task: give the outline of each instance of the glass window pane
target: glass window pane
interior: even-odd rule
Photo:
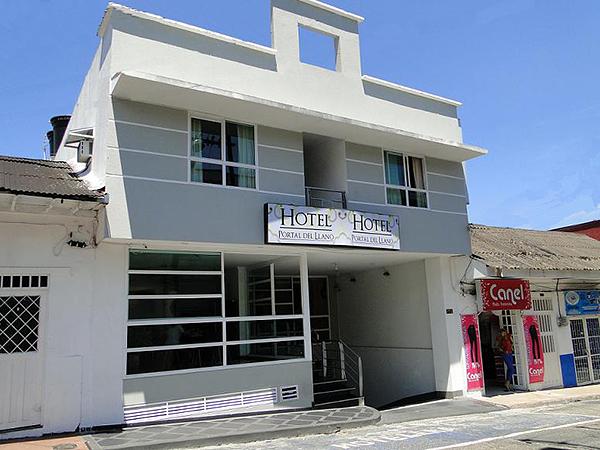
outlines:
[[[222,170],[222,166],[219,164],[206,163],[195,161],[191,161],[191,181],[198,182],[213,184],[223,184]]]
[[[311,329],[323,330],[324,329],[329,329],[329,318],[327,317],[316,317],[318,318],[311,317]]]
[[[129,294],[134,295],[154,295],[197,294],[221,294],[221,275],[165,275],[153,274],[149,275],[129,274]]]
[[[162,252],[136,251],[131,251],[129,259],[129,268],[133,270],[163,270],[186,271],[220,271],[221,265],[221,258],[219,253],[200,253],[172,252],[168,253]]]
[[[255,165],[255,153],[254,130],[254,126],[238,124],[227,122],[226,125],[226,151],[227,161]]]
[[[142,352],[127,353],[127,374],[134,374],[158,372],[217,366],[221,366],[223,361],[222,346],[215,347],[207,347],[188,349],[167,350]]]
[[[226,171],[227,185],[239,187],[254,188],[256,187],[255,173],[254,169],[245,168],[241,167],[235,167],[227,166]]]
[[[258,343],[235,345],[227,345],[227,363],[232,365],[268,361],[295,359],[304,357],[304,342],[302,340],[298,341],[269,343]]]
[[[222,330],[222,323],[217,323],[174,324],[166,325],[128,326],[127,344],[128,348],[152,347],[155,346],[206,343],[223,341]]]
[[[227,341],[233,341],[259,339],[265,339],[279,337],[303,336],[303,319],[282,319],[280,320],[270,320],[239,322],[229,322],[227,325]]]
[[[389,188],[387,188],[387,203],[389,204],[402,205],[406,205],[406,193],[404,190]]]
[[[199,299],[133,299],[129,300],[129,319],[177,318],[204,317],[222,316],[221,298],[201,298]]]
[[[427,196],[425,192],[409,191],[408,192],[409,206],[419,207],[426,208],[427,206]]]
[[[408,157],[407,160],[408,165],[409,183],[411,187],[418,189],[425,189],[424,173],[423,166],[423,160],[420,158],[412,157]]]
[[[195,157],[200,157],[221,160],[221,123],[193,118],[191,121],[191,155]]]
[[[403,160],[403,156],[399,154],[390,153],[386,152],[385,165],[386,163],[386,183],[392,185],[405,186],[405,181]]]

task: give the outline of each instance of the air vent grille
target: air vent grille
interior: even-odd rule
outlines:
[[[125,423],[130,424],[195,417],[232,409],[252,406],[269,405],[274,405],[277,401],[277,388],[269,388],[267,389],[235,393],[158,403],[128,406],[124,407],[124,411]]]
[[[293,386],[289,386],[281,387],[280,390],[281,401],[287,401],[296,400],[299,398],[298,387],[297,385]]]

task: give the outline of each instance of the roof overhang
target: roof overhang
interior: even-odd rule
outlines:
[[[118,72],[112,79],[111,91],[112,97],[192,111],[204,112],[246,122],[294,131],[324,135],[360,144],[388,148],[409,148],[411,153],[453,161],[462,162],[486,154],[485,149],[370,123],[287,104],[181,80],[135,71]]]
[[[91,218],[95,217],[97,212],[107,205],[100,201],[74,199],[17,193],[0,192],[0,213],[23,213],[39,215],[46,215],[76,217],[86,217]]]

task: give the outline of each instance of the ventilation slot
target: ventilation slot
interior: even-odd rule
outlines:
[[[298,386],[287,386],[285,387],[281,387],[280,389],[281,401],[288,401],[295,400],[299,399]]]
[[[274,405],[277,401],[277,388],[266,389],[214,396],[143,405],[127,406],[124,409],[125,423],[130,424],[168,420],[200,416],[232,409],[252,406],[269,405]]]

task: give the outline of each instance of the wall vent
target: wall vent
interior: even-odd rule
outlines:
[[[125,424],[133,424],[202,416],[213,414],[237,408],[265,405],[274,405],[277,401],[277,388],[269,388],[267,389],[235,393],[158,403],[127,406],[124,407]]]
[[[281,387],[280,390],[280,395],[281,401],[286,401],[297,400],[299,397],[298,387],[297,385],[295,386],[289,386]]]

